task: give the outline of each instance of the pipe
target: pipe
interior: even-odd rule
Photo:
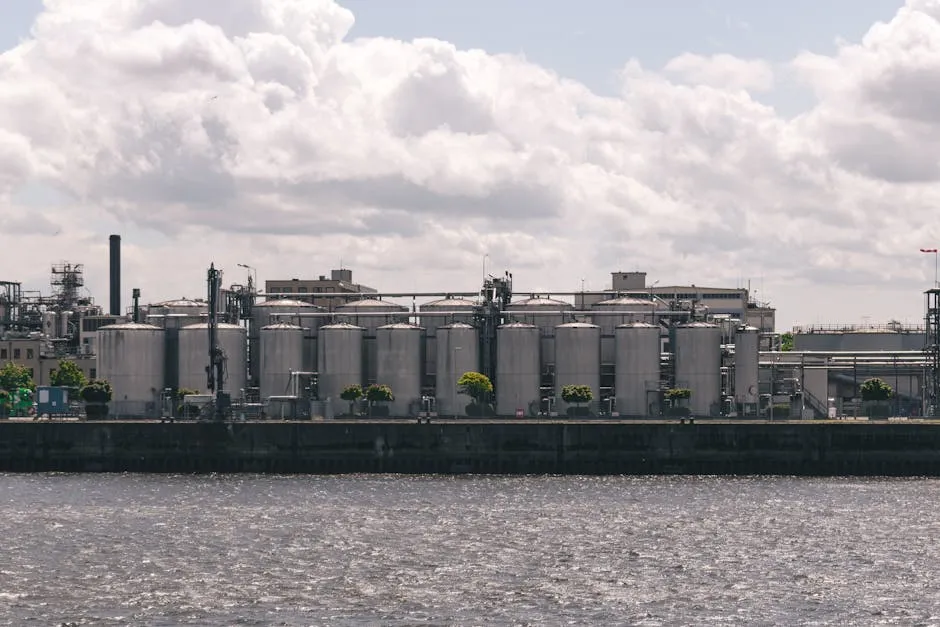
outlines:
[[[113,234],[109,236],[110,270],[110,315],[115,316],[121,316],[121,239],[120,235]]]

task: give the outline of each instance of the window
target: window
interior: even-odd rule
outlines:
[[[13,358],[16,359],[20,359],[21,357],[21,349],[17,348],[13,349]]]
[[[90,376],[89,375],[89,379],[95,379],[96,377],[96,368],[91,368],[89,372]]]
[[[28,370],[30,378],[33,379],[35,378],[34,370],[33,368],[29,368]]]
[[[298,288],[298,293],[307,293],[308,291],[307,287],[303,286],[299,287]]]
[[[34,349],[30,348],[29,347],[26,351],[26,359],[30,360],[34,359]]]
[[[4,348],[0,350],[0,359],[8,359],[8,349]]]

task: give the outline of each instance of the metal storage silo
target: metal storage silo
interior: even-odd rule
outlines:
[[[209,323],[201,323],[185,327],[179,331],[179,351],[178,388],[195,390],[201,394],[208,393],[206,368],[209,364]],[[225,379],[222,388],[234,398],[240,397],[247,383],[247,333],[245,328],[237,325],[220,323],[217,327],[218,346],[223,350],[225,357]]]
[[[272,396],[287,396],[292,394],[291,373],[303,371],[304,361],[303,349],[304,329],[296,325],[280,323],[260,328],[259,349],[260,358],[259,371],[260,394],[262,403]]]
[[[439,414],[450,416],[467,416],[466,407],[473,401],[470,397],[457,392],[457,383],[462,375],[467,372],[480,372],[478,330],[471,325],[459,322],[437,328],[437,342],[439,357],[436,366],[436,388],[437,410]]]
[[[738,329],[735,334],[734,339],[735,352],[734,357],[734,386],[735,402],[739,405],[742,415],[749,416],[754,416],[758,414],[759,392],[759,355],[760,333],[756,327],[745,326]]]
[[[643,322],[650,323],[655,322],[653,313],[663,306],[655,300],[630,297],[618,297],[593,304],[591,308],[596,313],[591,316],[592,322],[601,327],[601,358],[603,364],[613,364],[616,360],[616,348],[615,331],[618,326],[636,322]]]
[[[165,342],[163,329],[147,324],[124,323],[102,327],[97,331],[97,379],[109,381],[113,389],[112,415],[132,417],[156,417],[161,411],[160,401],[164,385]]]
[[[569,302],[548,298],[533,296],[529,298],[511,303],[506,310],[510,312],[510,320],[514,322],[522,322],[538,326],[542,337],[541,346],[541,363],[542,368],[555,363],[554,332],[556,327],[572,320],[567,312],[573,312],[575,306]]]
[[[474,324],[474,314],[477,304],[473,301],[461,298],[448,297],[443,299],[425,303],[418,308],[421,313],[448,312],[457,312],[451,315],[424,315],[420,316],[421,325],[426,329],[426,372],[431,373],[437,372],[436,362],[437,344],[437,328],[456,323]]]
[[[562,389],[568,385],[588,385],[593,393],[593,405],[600,401],[600,373],[601,327],[586,323],[566,323],[555,328],[555,351],[556,355],[555,372],[555,394],[557,412],[565,414],[570,406],[562,400]]]
[[[172,328],[176,329],[206,321],[208,316],[208,305],[205,301],[188,299],[171,300],[148,305],[146,309],[146,323],[163,328]]]
[[[615,332],[616,359],[615,380],[616,406],[617,412],[624,417],[641,417],[653,415],[653,406],[657,403],[661,376],[661,337],[660,326],[644,323],[633,323],[618,326]]]
[[[411,416],[420,406],[423,366],[423,340],[424,328],[403,322],[379,327],[376,331],[377,378],[375,383],[387,385],[391,388],[395,399],[389,406],[390,416]]]
[[[336,320],[365,328],[365,363],[365,384],[377,382],[376,334],[378,328],[389,324],[408,323],[408,308],[386,301],[374,299],[362,299],[344,304],[336,309],[337,315]]]
[[[319,335],[318,348],[319,400],[331,399],[334,408],[342,407],[340,396],[343,390],[350,385],[363,385],[364,334],[365,330],[361,327],[344,323],[322,326]]]
[[[250,371],[252,380],[257,380],[260,366],[261,352],[259,345],[260,330],[267,326],[278,324],[291,324],[305,329],[303,345],[304,361],[301,370],[310,371],[316,369],[317,359],[316,339],[318,327],[328,322],[328,318],[307,316],[303,314],[323,312],[322,308],[300,300],[275,298],[254,304],[251,313],[251,322],[249,334],[249,351]]]
[[[675,356],[675,371],[676,387],[691,389],[689,407],[692,415],[707,416],[716,415],[720,412],[721,389],[721,327],[702,322],[695,322],[674,327],[673,349]]]
[[[526,416],[537,415],[540,402],[541,368],[540,364],[541,338],[539,327],[524,323],[508,323],[497,328],[497,356],[495,388],[496,388],[497,413],[502,416],[514,416],[520,411]]]

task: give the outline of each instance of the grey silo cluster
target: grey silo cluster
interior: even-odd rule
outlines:
[[[660,326],[640,322],[617,326],[615,330],[615,381],[616,407],[619,414],[624,417],[640,417],[652,414],[654,405],[658,402],[658,391],[660,387],[662,342]]]
[[[164,386],[166,353],[165,330],[156,326],[139,323],[127,323],[106,326],[99,329],[97,341],[98,356],[97,377],[110,382],[113,390],[111,405],[112,413],[117,416],[145,416],[152,415],[159,411],[159,403]]]
[[[321,400],[330,399],[336,407],[344,388],[353,385],[363,385],[365,329],[345,322],[320,327],[318,341],[319,396]]]
[[[395,323],[379,327],[376,331],[377,383],[391,386],[395,399],[388,405],[390,414],[394,416],[404,416],[414,414],[420,404],[424,357],[424,328],[409,323]]]
[[[563,415],[569,407],[562,399],[562,390],[567,385],[586,385],[590,387],[595,400],[600,399],[601,328],[597,325],[585,323],[567,323],[555,327],[555,396],[557,400],[557,411]]]
[[[209,349],[209,323],[200,323],[183,327],[179,332],[178,388],[193,390],[201,394],[208,394],[206,369]],[[235,397],[240,396],[247,384],[247,356],[246,329],[238,325],[221,323],[217,327],[218,346],[223,350],[226,361],[223,388]]]
[[[673,330],[673,349],[675,361],[675,371],[676,387],[690,389],[691,393],[689,408],[692,414],[701,416],[716,415],[720,409],[721,397],[721,330],[718,326],[702,322],[693,322],[677,326]]]
[[[179,372],[180,354],[179,337],[181,329],[189,326],[206,322],[208,318],[208,304],[202,301],[183,298],[156,303],[147,307],[146,322],[165,330],[165,365],[163,385],[168,388],[179,388]]]
[[[456,323],[473,324],[474,320],[474,313],[477,303],[468,299],[448,297],[421,305],[418,311],[424,314],[433,313],[438,313],[443,315],[420,315],[420,323],[426,330],[426,372],[431,373],[437,372],[438,335],[437,330],[442,327]],[[444,315],[444,311],[449,315]]]
[[[312,371],[316,366],[317,349],[316,345],[318,328],[326,319],[308,315],[312,313],[323,312],[322,308],[303,301],[291,299],[270,299],[256,304],[252,307],[249,340],[249,348],[251,367],[250,378],[260,386],[260,365],[262,351],[260,345],[261,329],[276,324],[291,324],[303,328],[302,345],[303,363],[297,370]]]
[[[266,400],[273,396],[288,396],[292,394],[292,373],[304,371],[304,330],[301,326],[284,323],[277,323],[261,328],[259,334],[259,384],[261,399]]]
[[[760,334],[757,328],[746,326],[737,330],[734,337],[734,390],[735,402],[742,406],[744,415],[756,415],[759,401],[759,352]]]
[[[555,328],[571,320],[569,312],[574,312],[574,306],[568,302],[550,298],[534,296],[511,303],[507,309],[512,322],[520,322],[534,325],[539,329],[541,337],[541,365],[553,364],[555,360],[555,353],[554,338]]]
[[[471,398],[458,392],[457,384],[463,373],[479,371],[479,335],[477,329],[469,324],[459,322],[439,327],[436,332],[437,355],[436,370],[436,388],[437,410],[440,415],[467,416],[466,408],[471,402]]]
[[[590,307],[595,313],[591,318],[594,324],[598,325],[601,329],[602,338],[601,343],[601,361],[605,364],[613,364],[616,359],[616,347],[615,332],[617,327],[624,324],[649,322],[653,322],[653,312],[661,307],[656,301],[623,296],[606,300],[594,304]]]
[[[408,323],[408,309],[400,305],[386,301],[374,299],[363,299],[344,304],[336,309],[336,321],[363,327],[365,331],[365,347],[364,354],[365,376],[364,384],[381,383],[377,378],[377,351],[376,346],[378,329],[389,324]]]
[[[496,399],[498,412],[503,415],[514,415],[521,412],[525,417],[534,414],[540,401],[541,369],[541,332],[537,326],[525,323],[509,323],[500,326],[497,330]]]

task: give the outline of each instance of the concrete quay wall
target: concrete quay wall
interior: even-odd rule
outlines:
[[[138,472],[411,473],[578,474],[738,474],[940,476],[940,423],[808,422],[624,422],[444,421],[425,424],[402,421],[337,420],[320,422],[256,422],[221,424],[186,422],[0,422],[0,471]]]

